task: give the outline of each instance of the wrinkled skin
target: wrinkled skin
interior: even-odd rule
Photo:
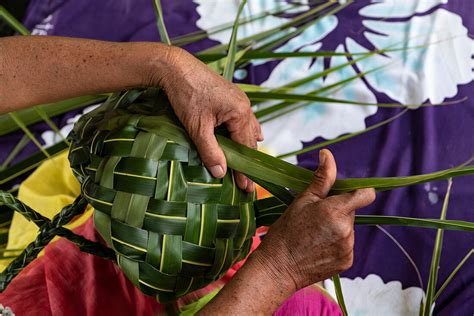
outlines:
[[[214,127],[224,124],[230,132],[230,137],[235,141],[256,149],[256,142],[263,140],[260,127],[250,108],[250,103],[245,94],[236,86],[210,70],[206,65],[182,49],[157,43],[117,43],[59,37],[24,36],[0,38],[0,97],[10,102],[0,105],[0,113],[12,111],[34,105],[62,100],[78,96],[124,90],[137,87],[160,87],[166,91],[174,110],[188,132],[196,146],[204,164],[215,177],[224,177],[227,168],[226,159],[214,136]],[[236,180],[240,188],[249,192],[254,190],[254,184],[242,175],[237,175]]]
[[[314,179],[309,188],[294,201],[280,218],[271,228],[265,239],[261,251],[268,254],[273,254],[275,270],[284,268],[289,277],[293,279],[296,288],[299,289],[316,282],[324,280],[351,267],[353,262],[354,232],[354,224],[355,210],[371,204],[375,198],[375,191],[371,189],[363,189],[352,192],[334,196],[327,196],[336,179],[336,166],[334,158],[327,149],[321,152],[321,165],[315,173]]]
[[[371,204],[375,198],[375,191],[371,189],[364,189],[336,196],[327,196],[336,179],[336,166],[334,158],[328,150],[321,150],[320,155],[320,166],[314,175],[314,179],[306,191],[299,195],[280,218],[273,224],[262,243],[224,289],[202,310],[202,314],[218,315],[230,313],[239,314],[272,314],[282,302],[298,290],[312,284],[326,279],[351,267],[353,260],[355,210]],[[259,300],[254,299],[254,293],[258,293]],[[234,302],[229,306],[228,301]]]
[[[160,86],[164,87],[174,111],[186,129],[197,148],[203,162],[210,172],[216,177],[222,178],[225,174],[227,166],[224,154],[217,142],[214,132],[215,127],[224,124],[230,133],[230,137],[235,141],[253,148],[257,148],[257,141],[263,141],[263,135],[259,124],[251,109],[249,100],[243,91],[212,71],[203,63],[184,50],[172,47],[169,54],[169,62],[172,66],[167,75],[161,77]],[[239,187],[249,192],[254,191],[255,187],[252,181],[241,174],[236,174],[236,180]]]
[[[256,142],[263,139],[260,127],[251,111],[249,102],[243,92],[211,71],[203,64],[181,49],[154,43],[116,43],[56,37],[25,36],[0,39],[0,99],[10,101],[0,105],[0,114],[39,104],[48,103],[77,96],[123,90],[135,87],[159,86],[165,89],[175,111],[198,148],[203,162],[215,176],[223,176],[226,169],[225,158],[213,134],[214,127],[225,124],[234,140],[251,147],[256,147]],[[203,310],[203,314],[240,314],[245,315],[270,314],[286,299],[299,289],[327,278],[350,267],[353,260],[354,233],[353,228],[355,210],[366,206],[374,200],[375,196],[373,189],[366,189],[336,196],[327,196],[336,178],[336,166],[334,158],[329,151],[323,149],[320,153],[320,165],[309,188],[298,197],[271,228],[261,245],[217,296]],[[237,180],[241,188],[252,191],[255,185],[239,174]]]

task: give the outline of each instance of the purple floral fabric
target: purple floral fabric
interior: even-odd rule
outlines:
[[[414,85],[412,93],[420,93],[419,103],[428,99],[434,103],[467,98],[454,105],[438,107],[426,107],[413,110],[387,126],[329,147],[338,161],[338,178],[363,177],[403,176],[432,172],[462,164],[472,157],[474,150],[474,114],[473,91],[474,85],[471,78],[457,83],[455,92],[439,96],[439,91],[423,92]],[[97,1],[48,0],[32,0],[24,23],[37,35],[57,35],[116,41],[159,41],[152,1],[147,0]],[[393,30],[410,33],[407,22],[434,23],[434,17],[440,17],[467,29],[466,40],[471,40],[474,29],[474,2],[457,0],[420,1],[420,6],[407,13],[401,11],[397,14],[374,1],[361,0],[334,15],[337,24],[319,40],[319,50],[344,50],[353,52],[357,49],[376,49],[370,34],[386,36]],[[402,289],[421,286],[419,278],[412,265],[390,238],[376,227],[358,226],[356,230],[355,260],[352,268],[342,275],[347,279],[364,278],[371,274],[379,275],[385,282],[400,281]],[[439,218],[447,182],[443,181],[380,193],[375,204],[357,213],[430,218]],[[474,311],[474,258],[470,259],[436,302],[434,313],[438,315],[472,315]],[[407,251],[420,271],[422,282],[426,288],[436,231],[427,229],[384,227]],[[171,37],[199,30],[198,21],[204,21],[198,10],[203,1],[177,1],[165,0],[163,4],[166,23]],[[474,234],[446,231],[439,272],[438,288],[467,252],[474,247]],[[447,218],[452,219],[474,221],[474,176],[455,178]],[[391,77],[391,73],[382,71],[380,77],[362,81],[367,93],[379,103],[403,102],[384,80]],[[268,81],[278,61],[248,66],[246,77],[241,81],[258,84]],[[364,118],[365,125],[370,126],[390,117],[402,110],[381,108]],[[449,68],[424,79],[428,86],[441,87],[450,75]],[[297,156],[297,164],[310,169],[317,168],[317,151]],[[188,46],[188,50],[195,52],[219,43],[217,39],[208,39]],[[438,56],[440,63],[461,52],[459,47],[453,47],[451,53],[441,52]],[[1,139],[2,155],[17,141],[17,138]],[[320,136],[302,142],[303,147],[325,140]],[[460,64],[454,66],[472,71],[474,63]],[[360,72],[368,66],[361,63],[356,65]],[[35,131],[45,130],[46,126],[35,126]],[[402,82],[393,81],[393,85],[403,86]],[[328,66],[331,60],[324,60],[323,66]]]

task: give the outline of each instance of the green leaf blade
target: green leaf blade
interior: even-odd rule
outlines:
[[[340,277],[338,274],[332,277],[332,279],[334,284],[335,290],[336,295],[339,306],[344,316],[348,316],[348,312],[346,307],[342,290],[342,286],[341,284]]]
[[[434,303],[434,298],[436,290],[441,253],[443,244],[444,230],[442,229],[438,229],[434,246],[433,251],[430,270],[428,283],[426,293],[426,298],[423,309],[423,316],[430,316],[432,312],[432,308]],[[452,180],[448,178],[448,186],[442,208],[440,219],[445,221],[449,202],[449,200],[452,188]]]
[[[223,77],[229,81],[232,81],[233,76],[235,67],[236,60],[237,36],[239,26],[239,22],[240,16],[248,0],[243,0],[240,5],[238,11],[233,27],[231,35],[230,43],[229,44],[228,53],[224,70]]]
[[[161,4],[161,0],[154,0],[154,6],[157,17],[157,25],[160,36],[162,42],[168,45],[171,45],[171,41],[168,34],[164,20],[162,8]]]

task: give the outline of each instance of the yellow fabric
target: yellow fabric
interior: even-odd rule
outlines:
[[[61,209],[67,205],[71,204],[80,193],[80,185],[74,176],[69,166],[69,162],[67,158],[67,151],[51,158],[46,161],[20,185],[18,197],[21,201],[46,217],[52,218],[61,211]],[[7,249],[24,249],[30,242],[34,241],[38,232],[38,227],[33,223],[26,220],[21,214],[15,213],[13,217],[8,240]],[[92,214],[92,208],[89,204],[87,211],[81,216],[65,227],[71,229],[79,226],[85,222]],[[0,272],[4,269],[12,259],[0,260]]]

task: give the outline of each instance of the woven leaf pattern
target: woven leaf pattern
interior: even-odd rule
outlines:
[[[161,301],[169,301],[203,287],[222,276],[233,264],[248,254],[255,231],[254,194],[245,193],[237,188],[231,169],[222,180],[214,178],[202,164],[195,149],[180,145],[162,136],[138,128],[140,118],[159,113],[169,116],[166,101],[156,95],[136,91],[114,96],[100,108],[81,119],[76,125],[71,135],[73,141],[70,152],[71,165],[82,186],[82,194],[95,209],[94,220],[96,228],[110,247],[117,253],[117,263],[130,280],[146,294],[155,295]],[[128,118],[113,128],[103,129],[104,122],[115,115],[129,113]]]

